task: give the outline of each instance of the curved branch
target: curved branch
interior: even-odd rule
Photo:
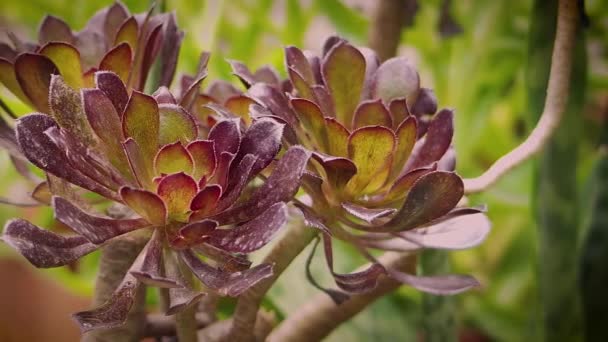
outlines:
[[[269,263],[274,264],[272,276],[261,281],[240,296],[234,313],[230,330],[227,341],[248,341],[252,339],[257,316],[258,316],[258,310],[265,295],[281,274],[297,256],[312,240],[316,234],[316,230],[305,226],[303,222],[298,222],[299,224],[290,227],[286,233],[273,247],[269,254],[264,258],[263,263]]]
[[[371,293],[353,296],[338,306],[327,294],[321,293],[313,298],[305,305],[289,316],[268,336],[266,342],[276,342],[283,341],[298,342],[319,341],[331,333],[334,329],[366,308],[373,302],[387,294],[392,292],[403,284],[389,277],[381,277],[377,286]],[[389,268],[411,273],[415,272],[416,264],[416,254],[404,254],[392,252],[387,252],[379,258],[380,263]],[[360,269],[365,269],[368,265]]]
[[[480,177],[464,180],[465,192],[469,194],[483,191],[492,185],[508,172],[540,151],[550,139],[558,126],[565,110],[568,100],[574,48],[577,28],[580,17],[576,0],[559,0],[556,34],[552,56],[550,74],[547,89],[547,94],[542,115],[535,128],[524,142],[498,160],[485,172]]]

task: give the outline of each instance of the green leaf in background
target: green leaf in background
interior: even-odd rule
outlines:
[[[571,81],[569,102],[560,125],[540,156],[536,170],[535,195],[533,199],[533,205],[538,228],[539,262],[538,278],[544,341],[581,341],[581,316],[579,295],[576,282],[578,265],[577,249],[578,243],[579,210],[577,176],[579,143],[582,138],[580,113],[585,99],[586,69],[586,56],[583,33],[580,29],[575,50]],[[537,0],[534,7],[530,31],[527,76],[530,120],[535,123],[538,119],[544,105],[556,24],[557,2],[552,0]]]
[[[368,19],[354,9],[345,5],[342,0],[316,0],[315,3],[321,13],[327,17],[340,35],[359,43],[365,41],[368,30]]]

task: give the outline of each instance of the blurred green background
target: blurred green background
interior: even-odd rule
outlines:
[[[538,64],[551,64],[546,54],[534,57],[535,48],[553,40],[550,35],[536,35],[537,42],[529,44],[534,2],[530,0],[469,0],[452,2],[450,12],[463,32],[444,38],[439,31],[441,0],[421,1],[413,24],[403,30],[399,54],[409,56],[419,67],[424,86],[434,89],[441,106],[455,108],[457,125],[455,143],[458,155],[458,172],[464,177],[476,176],[526,137],[538,116],[542,98],[530,98],[534,89],[530,89]],[[488,240],[479,248],[449,254],[454,271],[474,274],[484,284],[484,288],[455,297],[455,317],[462,341],[530,341],[542,339],[538,270],[544,266],[538,259],[539,231],[536,226],[538,210],[553,195],[539,192],[534,179],[544,179],[542,171],[534,176],[535,162],[528,162],[512,172],[488,192],[469,198],[472,204],[487,203],[494,228]],[[176,11],[179,26],[186,31],[177,72],[193,72],[201,49],[211,51],[210,79],[225,78],[236,83],[224,58],[243,60],[251,69],[268,63],[284,74],[282,46],[291,44],[318,51],[327,35],[337,33],[360,45],[366,44],[371,15],[377,1],[353,0],[237,0],[227,1],[167,0],[166,9]],[[577,127],[563,128],[571,134],[564,141],[576,142],[577,155],[559,155],[561,166],[565,162],[575,178],[573,205],[578,209],[578,218],[568,228],[577,236],[584,236],[591,201],[589,177],[597,156],[599,127],[605,124],[608,112],[608,1],[590,0],[585,3],[589,22],[585,30],[583,62],[587,69],[572,85],[574,91],[579,91],[582,103],[573,115]],[[423,313],[420,294],[403,286],[398,292],[381,300],[330,335],[329,341],[414,341],[421,337],[421,327],[427,316]],[[24,37],[35,37],[38,24],[46,13],[61,17],[78,30],[94,12],[112,1],[28,0],[0,2],[0,31],[10,30]],[[268,304],[280,315],[287,315],[318,292],[305,281],[303,264],[308,248],[272,290]],[[37,272],[43,285],[58,283],[77,296],[79,305],[86,305],[86,296],[91,295],[97,255],[84,258],[78,270],[60,269]],[[6,154],[2,154],[0,165],[0,192],[3,197],[19,198],[31,190],[15,173]],[[52,225],[52,214],[46,209],[13,207],[1,205],[0,221],[17,216],[26,217],[40,224]],[[338,256],[339,268],[346,270],[356,267],[361,260],[351,257],[353,252],[342,247]],[[0,244],[0,258],[20,261],[24,268],[20,272],[31,271],[25,262]],[[146,1],[126,0],[126,4],[132,12],[142,12],[149,6]],[[28,112],[3,89],[1,95],[19,112]],[[562,250],[564,254],[577,255],[580,242],[575,239],[572,250]],[[564,277],[575,277],[570,265],[564,264]],[[322,280],[322,262],[318,259],[313,266]],[[3,323],[0,327],[0,341],[5,330],[10,328]],[[555,282],[570,281],[559,278],[559,272],[553,274]],[[29,299],[26,291],[19,296],[22,302]],[[549,14],[536,12],[538,21]],[[51,310],[38,302],[38,310]],[[0,282],[7,283],[12,279],[4,277]],[[0,315],[11,314],[7,308]],[[0,40],[8,38],[1,33]]]

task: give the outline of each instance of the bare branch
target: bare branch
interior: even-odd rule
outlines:
[[[541,150],[552,136],[559,124],[566,108],[569,94],[573,55],[577,29],[580,16],[576,0],[559,0],[557,25],[546,98],[543,113],[535,128],[524,142],[498,160],[485,172],[480,177],[464,180],[466,194],[475,193],[483,191],[492,185],[508,172],[530,158]]]

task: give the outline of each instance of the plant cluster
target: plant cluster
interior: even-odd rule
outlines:
[[[453,131],[453,110],[439,109],[432,90],[421,87],[417,71],[406,58],[399,57],[380,63],[373,50],[355,47],[343,39],[333,36],[324,43],[322,56],[290,46],[285,49],[286,80],[268,67],[252,72],[241,62],[231,61],[234,73],[246,87],[243,91],[222,80],[202,90],[209,54],[202,52],[197,75],[181,77],[178,89],[170,90],[183,33],[177,28],[173,14],[131,14],[118,2],[95,15],[81,32],[75,32],[59,18],[46,17],[41,25],[37,43],[21,41],[12,35],[13,45],[0,48],[0,81],[15,95],[38,112],[18,118],[13,126],[8,124],[1,143],[16,159],[25,160],[45,172],[45,178],[31,194],[36,201],[52,207],[56,219],[74,231],[66,236],[40,228],[21,218],[8,221],[1,239],[39,268],[64,266],[116,240],[138,235],[148,241],[110,299],[98,308],[74,314],[83,331],[120,326],[124,322],[141,285],[165,288],[169,295],[168,315],[175,314],[199,301],[206,294],[237,297],[274,273],[272,263],[252,264],[247,255],[270,243],[291,217],[300,215],[287,207],[298,207],[307,225],[321,236],[328,268],[340,290],[323,289],[339,304],[350,296],[373,291],[382,275],[434,294],[455,294],[479,285],[473,277],[462,275],[419,276],[381,265],[374,250],[414,253],[424,249],[465,249],[481,243],[491,227],[481,208],[463,207],[464,181],[455,173],[455,152],[451,146]],[[362,271],[342,275],[333,269],[332,239],[344,240],[372,263]]]

